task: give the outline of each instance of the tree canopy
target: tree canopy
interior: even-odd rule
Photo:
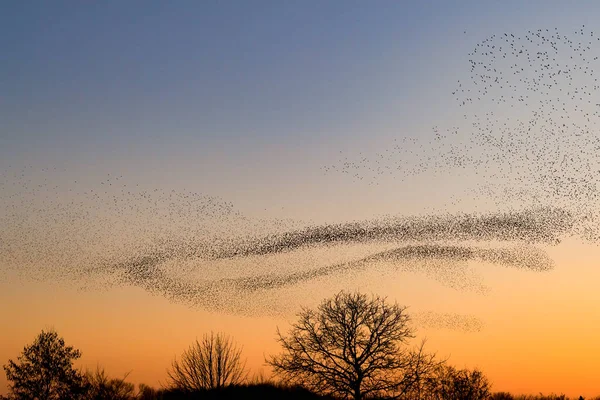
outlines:
[[[80,371],[74,369],[73,362],[81,357],[81,352],[71,346],[66,346],[63,338],[59,337],[56,331],[51,330],[41,332],[30,346],[26,346],[16,362],[10,359],[4,367],[9,385],[10,398],[17,400],[33,399],[44,400],[63,400],[82,399],[86,391],[84,378]]]
[[[433,362],[433,357],[425,357],[421,349],[415,353],[405,346],[414,335],[406,308],[395,303],[391,305],[382,297],[342,291],[321,303],[316,310],[304,309],[298,314],[299,320],[293,326],[288,336],[284,336],[278,329],[278,340],[284,352],[266,359],[276,374],[291,382],[302,384],[314,390],[339,396],[361,399],[367,396],[397,397],[404,393],[415,379],[416,369]]]

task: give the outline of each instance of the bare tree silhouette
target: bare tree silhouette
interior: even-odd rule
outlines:
[[[88,394],[86,400],[130,400],[135,398],[135,384],[125,381],[129,374],[128,372],[123,378],[110,378],[106,373],[104,369],[98,366],[94,372],[88,371],[86,374],[86,379],[88,386]]]
[[[201,341],[196,340],[182,355],[180,360],[175,359],[168,373],[171,386],[183,391],[192,391],[204,389],[218,389],[230,385],[242,383],[247,378],[246,361],[241,358],[242,348],[237,346],[232,338],[222,333],[212,333],[204,335]]]
[[[447,365],[443,365],[438,368],[433,377],[429,382],[428,394],[431,399],[436,400],[485,400],[491,398],[491,384],[481,370],[475,369],[471,370],[465,369],[460,369]]]
[[[299,320],[292,328],[288,336],[283,336],[278,328],[278,340],[284,349],[281,354],[268,358],[266,362],[273,367],[275,373],[289,382],[301,384],[315,391],[358,400],[368,396],[377,396],[397,398],[407,393],[420,379],[420,372],[428,370],[435,361],[434,357],[424,353],[423,344],[415,351],[403,346],[414,336],[405,307],[387,303],[385,298],[343,291],[321,303],[316,310],[304,309],[299,313]]]

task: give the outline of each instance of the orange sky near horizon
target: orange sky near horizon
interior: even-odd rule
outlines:
[[[600,343],[596,340],[600,317],[597,311],[600,295],[596,288],[600,275],[595,262],[600,256],[600,249],[572,242],[548,249],[558,264],[554,270],[543,273],[527,272],[489,265],[478,265],[473,267],[491,289],[487,294],[465,293],[448,288],[418,273],[383,271],[363,282],[360,276],[323,289],[313,282],[290,291],[317,293],[323,297],[313,296],[302,305],[312,306],[336,289],[358,289],[383,295],[409,306],[409,312],[430,310],[476,315],[486,324],[480,332],[463,332],[446,329],[418,329],[418,339],[426,336],[428,348],[458,367],[480,367],[493,383],[493,390],[517,393],[564,393],[570,396],[592,396],[600,393],[597,381],[597,364],[600,359]],[[264,364],[264,356],[279,351],[274,335],[277,325],[285,331],[294,320],[294,315],[281,318],[216,314],[172,303],[161,297],[150,295],[138,288],[120,288],[97,291],[81,291],[45,282],[0,283],[0,302],[7,305],[0,312],[3,323],[3,339],[0,343],[0,360],[15,359],[21,350],[43,329],[54,328],[72,345],[84,352],[78,365],[90,368],[100,365],[112,376],[122,376],[130,371],[129,381],[159,386],[166,383],[166,370],[175,356],[180,354],[194,339],[211,330],[229,333],[243,347],[251,373],[269,373]],[[6,379],[0,378],[0,393],[6,393]]]

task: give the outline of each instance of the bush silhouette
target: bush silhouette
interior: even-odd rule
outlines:
[[[104,370],[99,367],[97,367],[95,372],[89,372],[86,374],[87,388],[87,400],[131,400],[136,398],[135,391],[135,385],[125,381],[127,375],[123,378],[111,378],[107,376]]]
[[[263,400],[278,400],[282,399],[291,400],[334,400],[332,397],[324,396],[314,393],[305,388],[298,386],[288,386],[272,384],[249,384],[245,385],[231,385],[217,389],[211,389],[192,391],[184,391],[173,389],[166,391],[160,399],[167,400],[189,400],[193,399],[214,400],[260,399]]]

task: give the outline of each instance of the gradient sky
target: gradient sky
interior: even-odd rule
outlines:
[[[4,3],[0,15],[0,169],[60,167],[63,181],[88,182],[90,187],[109,173],[121,174],[143,186],[196,191],[223,198],[247,215],[259,218],[289,218],[321,222],[362,219],[387,214],[409,214],[446,206],[444,195],[468,186],[461,178],[432,181],[420,178],[400,184],[389,179],[374,187],[339,175],[324,174],[322,168],[348,155],[373,154],[392,145],[395,139],[428,136],[433,126],[452,126],[460,117],[451,94],[458,80],[468,76],[468,54],[477,42],[493,34],[549,27],[571,31],[583,25],[594,27],[600,19],[600,5],[595,2],[507,1],[379,1],[285,1],[206,1],[115,1],[93,4],[71,1]],[[300,289],[310,291],[312,304],[345,286],[382,293],[415,309],[478,315],[486,324],[483,331],[465,334],[446,330],[424,331],[430,346],[458,366],[481,367],[494,383],[494,389],[521,392],[564,392],[571,395],[600,394],[594,371],[600,358],[598,339],[600,296],[594,284],[600,277],[595,264],[600,253],[596,247],[567,242],[551,250],[558,268],[543,275],[500,268],[476,267],[491,292],[485,296],[455,291],[416,274],[405,274],[395,281],[389,273],[323,286],[308,284]],[[0,283],[1,314],[0,364],[13,357],[42,329],[53,326],[70,343],[83,350],[85,366],[100,364],[116,375],[131,371],[131,380],[156,385],[164,381],[170,360],[206,331],[223,329],[245,346],[250,365],[258,371],[265,353],[276,351],[275,326],[286,328],[291,318],[243,317],[187,308],[133,287],[84,292],[53,283],[11,280],[10,271]],[[0,393],[5,393],[6,379],[1,374]]]

